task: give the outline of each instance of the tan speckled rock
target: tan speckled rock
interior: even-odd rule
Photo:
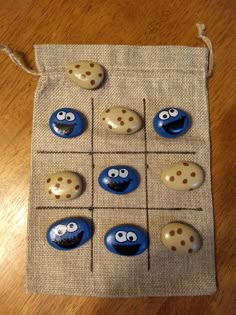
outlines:
[[[201,247],[201,238],[197,230],[190,225],[189,225],[185,223],[174,222],[166,225],[164,227],[161,232],[161,240],[164,246],[168,249],[174,253],[178,255],[189,255],[193,253],[195,253],[199,251]]]
[[[95,89],[99,87],[102,83],[104,79],[105,76],[104,69],[100,64],[90,61],[89,61],[82,60],[75,63],[71,63],[66,65],[66,74],[68,78],[74,82],[79,86],[82,88],[89,89]]]
[[[71,200],[76,198],[81,194],[82,190],[82,182],[80,176],[76,173],[69,171],[65,171],[63,172],[59,172],[52,174],[49,175],[45,180],[45,190],[48,195],[49,198],[55,200]]]
[[[112,132],[116,134],[132,134],[136,132],[141,129],[143,124],[142,122],[142,118],[134,111],[125,107],[111,107],[102,113],[101,118],[102,123],[105,128]]]
[[[161,176],[161,181],[169,188],[174,190],[183,191],[187,191],[195,189],[201,186],[204,181],[204,172],[202,168],[198,165],[195,163],[187,161],[183,161],[181,162],[175,163],[167,167],[162,171]]]

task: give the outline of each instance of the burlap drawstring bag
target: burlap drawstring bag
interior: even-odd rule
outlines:
[[[200,38],[206,43],[208,47],[160,46],[80,45],[35,45],[35,53],[37,72],[27,68],[19,57],[9,48],[2,45],[0,49],[8,54],[14,62],[31,74],[40,76],[35,94],[32,149],[32,170],[28,222],[27,290],[33,292],[56,294],[116,297],[201,295],[212,294],[216,289],[214,250],[214,230],[211,183],[209,124],[207,80],[212,71],[213,61],[211,41],[204,35],[204,25],[198,25]],[[89,218],[93,224],[94,234],[90,241],[78,249],[70,251],[58,251],[49,246],[45,237],[48,228],[54,221],[71,216]],[[136,224],[149,232],[150,248],[141,255],[133,257],[126,257],[111,254],[104,246],[104,235],[113,226],[127,223]],[[167,250],[160,241],[160,233],[163,226],[172,221],[182,221],[193,225],[201,234],[203,241],[202,249],[198,253],[187,256],[178,256]],[[160,180],[160,172],[166,166],[181,160],[193,161],[202,166],[205,172],[205,183],[197,190],[186,192],[176,192],[165,187]],[[140,173],[141,183],[137,190],[123,197],[111,194],[104,194],[98,183],[98,175],[105,167],[118,164],[131,165]],[[68,201],[49,200],[44,191],[43,184],[48,174],[64,170],[79,172],[86,180],[86,189],[79,199]],[[111,106],[124,106],[136,110],[145,120],[145,128],[139,132],[129,136],[115,135],[104,130],[99,121],[100,112]],[[181,108],[189,112],[192,118],[192,127],[185,135],[172,141],[157,136],[152,125],[153,116],[161,109],[170,105]],[[107,71],[107,80],[101,88],[93,91],[81,89],[66,78],[64,64],[78,60],[92,60],[103,65]],[[81,136],[64,141],[60,138],[53,135],[48,126],[49,116],[57,109],[62,107],[72,107],[82,112],[88,121],[87,129]]]

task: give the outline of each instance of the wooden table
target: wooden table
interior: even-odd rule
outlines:
[[[103,44],[166,45],[184,45],[197,46],[203,44],[196,39],[195,22],[203,21],[208,26],[208,35],[213,42],[216,61],[214,75],[209,81],[209,91],[212,149],[212,165],[216,234],[218,289],[217,293],[209,297],[186,297],[130,299],[115,299],[37,295],[26,294],[24,290],[26,251],[27,202],[30,170],[30,153],[34,91],[37,83],[37,78],[30,76],[17,67],[4,55],[0,55],[0,70],[2,74],[0,78],[0,121],[1,139],[0,180],[1,206],[0,235],[0,315],[21,314],[102,314],[221,314],[230,315],[236,313],[233,294],[234,290],[233,285],[236,281],[234,272],[235,254],[235,191],[235,134],[233,130],[235,126],[236,110],[233,106],[233,68],[235,71],[235,49],[233,52],[233,34],[235,23],[236,3],[232,0],[195,0],[189,1],[177,0],[173,1],[161,0],[157,1],[143,0],[95,0],[91,1],[47,0],[42,1],[24,0],[0,0],[0,42],[8,44],[15,49],[25,52],[31,64],[34,64],[33,45],[42,43]]]

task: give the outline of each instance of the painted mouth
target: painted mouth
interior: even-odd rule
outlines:
[[[185,117],[181,117],[181,118],[173,122],[167,123],[162,125],[162,128],[168,133],[172,135],[175,135],[180,133],[184,130],[183,129],[185,122]]]
[[[76,247],[80,244],[84,232],[82,230],[78,235],[72,238],[68,238],[59,240],[54,240],[54,244],[55,242],[59,247],[68,249],[72,249]]]
[[[71,125],[55,122],[53,124],[54,129],[58,134],[65,135],[70,135],[73,131],[76,124],[71,124]]]
[[[112,245],[114,249],[115,249],[117,253],[123,255],[128,256],[132,256],[136,254],[137,254],[138,251],[140,247],[140,244],[130,245],[120,245],[114,244]]]
[[[129,181],[117,182],[110,182],[107,184],[110,189],[117,192],[121,192],[125,191],[128,187],[131,181],[131,179],[127,180]]]

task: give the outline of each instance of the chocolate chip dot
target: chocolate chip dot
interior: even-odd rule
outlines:
[[[172,176],[168,179],[172,182],[175,180],[174,176]]]
[[[86,75],[85,74],[81,74],[80,77],[80,79],[85,79],[86,77]]]
[[[196,175],[195,171],[194,173],[193,171],[190,175],[192,176],[190,177],[195,177]]]
[[[182,229],[180,228],[178,228],[177,231],[178,234],[182,234]]]
[[[71,184],[72,180],[70,179],[68,179],[67,182],[69,184]]]
[[[99,73],[99,77],[102,77],[102,73]]]
[[[107,108],[106,113],[110,112],[110,109],[108,109]]]
[[[90,82],[92,86],[93,85],[95,84],[95,80],[91,80]]]
[[[72,74],[74,72],[71,70],[69,70],[69,74]]]
[[[60,199],[60,195],[55,195],[56,200],[57,199]]]
[[[183,184],[187,184],[188,182],[187,178],[186,180],[185,178],[183,181]]]
[[[131,130],[129,127],[127,130],[128,133],[132,131]]]
[[[171,249],[172,251],[176,251],[176,247],[174,246],[172,246]]]
[[[86,75],[91,75],[91,72],[87,71],[89,72],[86,72]]]
[[[75,190],[79,190],[80,186],[78,185],[76,185],[75,188]]]
[[[194,250],[190,249],[188,251],[189,253],[193,253],[191,252]]]
[[[112,129],[112,126],[110,125],[107,126],[109,127],[107,128]]]
[[[51,178],[48,178],[46,182],[49,183],[51,180]]]
[[[79,63],[78,65],[75,65],[75,68],[80,68],[80,67]]]
[[[122,121],[120,121],[120,125],[123,126],[124,124],[124,122]]]
[[[122,110],[122,113],[126,113],[126,110]]]
[[[192,236],[190,236],[190,241],[193,242],[194,241],[194,237]]]
[[[71,196],[72,195],[68,194],[67,193],[66,198],[70,199],[68,198],[71,198]]]
[[[105,120],[105,117],[101,118],[104,120]]]
[[[179,176],[183,173],[181,171],[177,171],[176,175]]]
[[[169,232],[170,236],[174,236],[175,235],[175,231],[173,230],[172,230]]]
[[[185,162],[182,164],[185,166],[189,166],[189,163]]]
[[[133,117],[129,117],[129,121],[133,121],[135,119]]]
[[[50,194],[52,194],[51,188],[48,192]]]
[[[90,63],[90,67],[94,67],[94,64],[92,63]]]
[[[60,177],[56,180],[61,181],[64,179],[61,177]]]
[[[58,183],[54,186],[57,188],[61,187],[60,186],[60,184]]]
[[[185,245],[185,241],[183,240],[182,239],[180,243],[183,247]]]
[[[117,120],[120,121],[123,119],[120,117],[118,117]]]

